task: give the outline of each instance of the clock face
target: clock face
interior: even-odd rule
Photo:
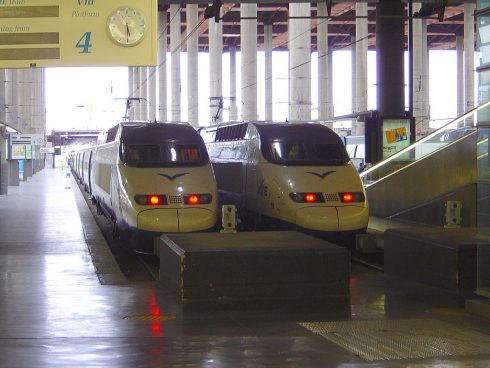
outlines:
[[[140,12],[132,8],[124,7],[116,10],[108,17],[108,31],[111,38],[117,45],[124,46],[133,46],[141,42],[145,35],[147,30],[147,25],[145,16]]]

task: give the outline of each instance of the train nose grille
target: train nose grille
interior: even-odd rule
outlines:
[[[167,197],[168,199],[168,204],[181,204],[183,203],[182,196],[180,195],[175,195],[173,196],[171,195]]]
[[[324,193],[325,201],[328,202],[337,202],[339,201],[339,197],[337,193]]]

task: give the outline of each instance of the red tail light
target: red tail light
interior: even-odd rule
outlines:
[[[309,193],[305,195],[305,199],[307,203],[313,203],[317,201],[317,197],[316,194],[312,193]]]
[[[153,196],[150,196],[149,201],[151,205],[159,205],[160,203],[160,197],[155,195],[151,195]]]
[[[148,205],[152,206],[165,205],[167,204],[167,200],[165,195],[135,195],[134,200],[140,205]]]
[[[212,195],[208,193],[205,193],[201,194],[194,194],[184,195],[184,204],[189,205],[208,204],[212,202]]]
[[[353,198],[351,194],[349,193],[344,193],[342,197],[342,202],[352,202]]]
[[[339,193],[340,198],[342,203],[365,202],[365,198],[364,193],[360,192],[342,192],[344,193]]]
[[[289,194],[290,198],[295,202],[300,203],[321,203],[325,202],[324,198],[322,193],[302,193],[294,192]]]

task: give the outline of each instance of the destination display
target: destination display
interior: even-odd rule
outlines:
[[[0,0],[0,68],[17,68],[59,66],[136,66],[157,65],[157,0],[130,0],[122,2],[115,0]]]

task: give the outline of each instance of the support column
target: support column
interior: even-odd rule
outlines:
[[[332,99],[331,93],[329,96],[329,85],[332,81],[329,77],[329,73],[328,73],[331,56],[329,53],[328,38],[328,19],[324,18],[319,18],[317,25],[317,40],[318,62],[318,120],[325,120],[333,116],[332,109]],[[317,3],[318,9],[317,13],[319,17],[326,17],[327,15],[327,9],[325,1]]]
[[[429,132],[429,123],[430,119],[429,108],[429,95],[428,91],[429,85],[428,64],[427,31],[427,20],[422,18],[414,18],[413,21],[413,115],[416,120],[417,129],[423,136]],[[413,11],[418,12],[421,7],[421,3],[417,3],[413,5]]]
[[[356,2],[356,29],[356,56],[355,63],[356,75],[355,79],[356,83],[355,94],[355,112],[362,112],[367,111],[367,101],[368,97],[367,80],[367,73],[368,31],[367,13],[368,7],[367,2]],[[356,120],[353,124],[352,129],[352,134],[359,136],[364,135],[364,123]]]
[[[152,122],[156,122],[157,118],[157,99],[156,95],[157,91],[156,92],[157,87],[156,74],[156,67],[152,66],[153,67],[148,67],[148,101],[149,99],[148,108],[148,119]]]
[[[19,164],[18,160],[10,160],[8,161],[9,169],[9,186],[18,186],[20,185],[19,172]]]
[[[170,14],[171,18],[170,29],[171,55],[171,120],[178,123],[181,119],[181,88],[180,65],[180,53],[181,49],[180,45],[181,29],[180,8],[180,4],[170,4]]]
[[[12,69],[5,69],[5,119],[6,123],[15,127],[13,120],[13,116],[12,112],[13,110],[12,77]]]
[[[333,52],[330,52],[327,57],[328,57],[327,81],[327,116],[328,117],[334,117],[335,115],[334,105],[333,100]],[[329,127],[333,128],[333,123],[329,123]]]
[[[350,47],[351,51],[351,111],[352,113],[356,111],[356,56],[356,38],[355,33],[351,35],[351,43]],[[352,124],[352,130],[354,127],[354,120]]]
[[[464,37],[461,35],[456,35],[456,43],[457,65],[457,69],[456,73],[457,77],[457,116],[463,115],[465,110],[464,87]]]
[[[4,136],[6,130],[5,127],[0,127],[0,195],[4,195],[8,194],[9,174],[9,167],[6,154],[7,152],[7,147],[6,140]],[[0,71],[0,80],[3,74],[3,71]],[[0,85],[0,90],[4,87]],[[2,102],[0,102],[0,106],[2,106]]]
[[[264,35],[265,57],[265,121],[273,121],[273,83],[272,60],[272,24],[264,24]]]
[[[134,97],[138,99],[142,98],[141,97],[141,91],[140,84],[141,80],[140,75],[140,68],[138,67],[134,67]],[[135,100],[133,106],[134,106],[133,111],[133,119],[136,120],[140,119],[141,109],[141,100]]]
[[[157,55],[159,68],[158,71],[158,117],[160,121],[165,122],[168,120],[167,113],[167,10],[162,10],[158,12],[158,34],[159,34]]]
[[[210,112],[210,121],[213,123],[217,123],[222,121],[222,114],[218,112],[220,108],[219,106],[222,102],[223,93],[222,90],[222,51],[223,47],[222,34],[222,23],[221,19],[217,24],[213,17],[207,21],[209,21],[209,38],[210,82],[210,103],[211,107]]]
[[[241,51],[241,80],[242,112],[242,120],[247,121],[252,121],[257,120],[257,19],[242,19],[240,23]],[[241,17],[257,17],[257,4],[246,4],[242,3],[240,6]]]
[[[236,121],[238,118],[237,110],[236,91],[236,47],[229,47],[230,59],[230,90],[229,94],[230,96],[230,100],[229,121]]]
[[[6,124],[6,88],[7,84],[6,69],[0,69],[0,123]]]
[[[132,67],[128,67],[128,98],[133,97],[134,85],[134,68]],[[129,121],[133,120],[133,116],[132,109],[133,104],[130,100],[129,104],[129,108],[125,111],[126,115],[125,118]]]
[[[288,27],[289,35],[289,121],[307,121],[311,119],[311,23],[309,19],[290,19]],[[290,3],[289,8],[289,15],[292,17],[311,17],[311,5],[308,3]]]
[[[149,120],[148,119],[148,68],[146,66],[138,68],[140,69],[140,94],[141,98],[140,107],[141,105],[140,115],[139,119],[145,121]]]
[[[27,114],[27,107],[30,95],[30,92],[28,88],[28,73],[26,69],[20,69],[17,71],[18,75],[18,112],[19,122],[23,132],[28,133],[32,133],[32,129],[26,116]]]
[[[465,113],[475,107],[474,86],[474,80],[475,66],[474,62],[475,46],[474,21],[475,4],[469,3],[464,3],[464,52],[465,66],[464,70],[465,78]]]
[[[188,106],[188,122],[195,127],[199,127],[199,96],[198,91],[199,91],[198,68],[198,36],[199,32],[195,32],[189,36],[189,32],[193,31],[198,25],[198,4],[186,4],[187,28],[188,37],[187,42],[187,60]]]
[[[377,4],[377,21],[376,25],[377,51],[377,100],[378,110],[381,116],[404,116],[405,112],[404,69],[404,45],[405,47],[404,23],[403,19],[405,15],[404,4],[400,1],[384,0],[380,0]]]

